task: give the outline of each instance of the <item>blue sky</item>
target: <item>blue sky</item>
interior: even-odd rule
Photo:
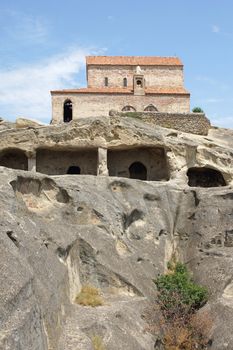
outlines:
[[[146,0],[142,1],[132,0],[68,0],[64,1],[46,0],[34,1],[30,0],[0,0],[0,116],[11,121],[21,116],[46,122],[51,120],[50,90],[55,89],[85,86],[85,55],[132,55],[177,56],[181,58],[184,64],[185,86],[191,93],[191,107],[201,106],[214,125],[233,128],[233,19],[233,0],[227,0],[169,0]]]

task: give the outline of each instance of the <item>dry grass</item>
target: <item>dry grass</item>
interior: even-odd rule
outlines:
[[[103,300],[100,294],[100,290],[95,287],[90,285],[84,285],[81,290],[81,291],[77,296],[75,301],[79,304],[85,306],[90,306],[94,307],[98,306],[103,305]]]
[[[101,337],[97,335],[96,335],[92,337],[92,344],[95,350],[104,350],[106,349],[103,343],[103,341]]]
[[[189,315],[175,315],[171,318],[166,316],[157,303],[149,306],[147,310],[144,313],[144,317],[148,324],[145,330],[159,337],[164,348],[164,350],[204,350],[209,348],[209,344],[211,344],[211,338],[213,326],[213,320],[208,311],[200,310],[197,312]]]

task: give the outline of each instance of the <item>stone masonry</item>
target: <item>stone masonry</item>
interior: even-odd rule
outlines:
[[[70,120],[94,116],[107,116],[111,109],[119,111],[130,110],[140,112],[147,110],[165,113],[188,113],[190,108],[190,95],[183,85],[183,65],[179,58],[173,57],[127,57],[90,56],[86,58],[87,68],[87,88],[62,90],[51,91],[52,99],[52,124],[65,122],[69,122]]]

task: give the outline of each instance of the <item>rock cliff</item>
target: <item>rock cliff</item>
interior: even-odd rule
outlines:
[[[8,124],[1,123],[0,147],[17,147],[30,152],[40,145],[49,145],[53,147],[93,144],[108,147],[159,145],[165,147],[169,163],[170,180],[157,182],[105,176],[75,175],[48,176],[43,174],[0,167],[0,203],[1,207],[0,238],[1,251],[0,298],[0,349],[39,350],[89,350],[93,349],[92,338],[96,335],[101,337],[107,349],[151,350],[155,348],[156,338],[145,331],[146,327],[145,321],[141,316],[148,302],[155,297],[154,277],[165,271],[167,263],[174,254],[187,265],[196,281],[207,286],[210,291],[210,298],[206,307],[214,318],[212,350],[232,349],[233,271],[233,132],[229,130],[212,128],[207,136],[192,135],[150,125],[128,118],[84,120],[67,126],[31,127],[18,129]],[[220,170],[225,182],[225,186],[206,188],[188,186],[187,169],[196,166],[207,167]],[[100,288],[105,305],[94,308],[77,305],[74,301],[82,286],[88,283]]]

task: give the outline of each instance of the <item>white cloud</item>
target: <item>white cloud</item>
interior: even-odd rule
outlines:
[[[37,119],[37,120],[50,122],[51,116],[50,90],[66,88],[78,87],[77,75],[85,65],[85,56],[92,53],[90,49],[78,49],[71,49],[68,53],[58,55],[50,58],[43,62],[14,69],[4,70],[0,71],[0,105],[1,117],[9,118],[9,113],[14,118],[20,116]],[[8,114],[4,116],[4,110]]]
[[[212,25],[212,32],[215,33],[219,33],[220,31],[220,27],[217,25]]]
[[[6,14],[8,21],[8,25],[4,28],[6,32],[11,39],[22,41],[25,43],[38,43],[43,42],[47,39],[48,35],[48,24],[45,18],[35,16],[21,12],[8,10]]]
[[[229,32],[225,31],[217,25],[212,25],[212,27],[211,28],[213,33],[217,34],[221,34],[223,36],[230,38],[232,38],[233,35],[232,32]]]

